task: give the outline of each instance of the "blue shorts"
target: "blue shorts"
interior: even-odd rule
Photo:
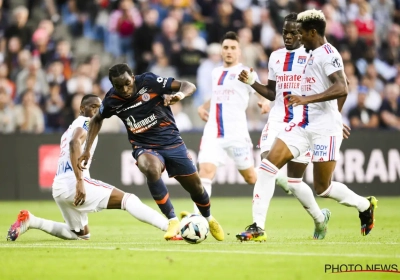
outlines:
[[[146,153],[151,154],[157,157],[164,165],[164,169],[166,169],[169,177],[184,176],[192,175],[198,171],[184,143],[179,146],[167,149],[150,149],[142,148],[134,149],[132,154],[135,159],[138,160],[139,156]]]

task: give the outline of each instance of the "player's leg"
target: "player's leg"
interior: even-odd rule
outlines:
[[[146,205],[135,195],[130,193],[126,193],[121,190],[117,188],[113,188],[108,201],[107,205],[107,209],[120,209],[125,210],[135,218],[143,222],[154,226],[164,231],[166,231],[168,227],[168,220],[158,212],[150,207]]]
[[[147,184],[153,198],[157,204],[163,214],[169,219],[177,219],[175,214],[174,209],[169,197],[169,193],[167,188],[161,177],[162,173],[165,168],[165,163],[164,159],[157,151],[141,149],[139,149],[132,152],[137,161],[137,165],[139,169],[145,176],[147,180]]]
[[[314,160],[319,160],[314,162],[314,168],[313,172],[314,176],[314,187],[318,196],[331,198],[343,205],[356,208],[359,212],[359,216],[361,223],[361,231],[362,235],[367,235],[372,229],[374,225],[374,211],[377,206],[377,201],[374,196],[366,198],[358,195],[342,183],[331,181],[336,164],[336,158],[339,153],[339,151],[342,139],[342,135],[334,136],[313,135],[313,146],[317,147],[314,151]]]
[[[244,179],[247,184],[254,185],[257,179],[257,174],[254,167],[253,145],[252,145],[250,137],[246,136],[241,140],[237,139],[233,142],[228,145],[225,149],[227,153],[233,160],[239,172]]]
[[[311,158],[303,155],[296,159],[291,161],[287,164],[288,170],[288,185],[289,189],[302,205],[309,215],[313,218],[315,226],[314,230],[313,239],[324,239],[326,235],[327,230],[327,226],[330,218],[330,213],[329,209],[323,209],[321,210],[316,201],[313,193],[311,189],[302,179],[307,166]]]
[[[202,185],[200,178],[197,172],[193,173],[193,174],[185,176],[176,176],[175,178],[182,186],[185,190],[189,192],[193,202],[194,202],[197,207],[202,215],[206,218],[209,223],[211,233],[216,240],[220,241],[224,240],[224,232],[222,228],[215,218],[211,214],[210,207],[211,209],[210,199],[207,193]],[[183,211],[183,217],[187,214]]]
[[[247,227],[245,231],[235,236],[242,241],[252,240],[259,241],[266,239],[264,231],[266,218],[270,202],[274,192],[276,176],[280,168],[281,168],[294,157],[298,157],[301,152],[305,152],[309,147],[309,143],[302,130],[296,127],[289,127],[291,128],[279,134],[265,159],[263,159],[258,170],[257,181],[254,187],[253,196],[253,205],[252,209],[253,217],[253,224]]]
[[[224,240],[224,234],[222,228],[216,220],[211,214],[210,209],[210,200],[207,191],[205,191],[195,165],[185,145],[184,144],[172,149],[159,151],[165,159],[167,172],[170,177],[174,177],[190,195],[200,212],[208,221],[210,226],[210,231],[214,238],[220,241]],[[188,212],[184,212],[183,216]]]

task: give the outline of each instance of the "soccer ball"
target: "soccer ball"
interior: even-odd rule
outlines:
[[[206,239],[208,235],[209,231],[209,227],[208,222],[203,216],[196,214],[190,214],[181,220],[180,225],[180,233],[183,239],[187,242],[191,244],[196,244],[200,243]]]

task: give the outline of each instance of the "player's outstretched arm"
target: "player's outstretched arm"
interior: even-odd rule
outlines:
[[[208,114],[210,107],[211,99],[210,99],[203,104],[198,107],[198,113],[201,119],[206,122],[208,121],[209,113]]]
[[[83,170],[87,164],[88,161],[90,157],[90,150],[95,139],[99,132],[101,128],[102,124],[104,118],[101,116],[99,112],[97,112],[97,114],[90,120],[88,133],[87,134],[86,144],[83,152],[79,158],[78,161],[77,165],[78,169]],[[82,164],[83,161],[83,166]]]
[[[174,80],[171,84],[171,90],[177,93],[170,95],[165,95],[164,98],[164,106],[172,105],[186,97],[191,96],[196,90],[196,86],[192,83],[186,81],[182,81]]]
[[[82,171],[78,168],[78,160],[81,153],[81,147],[86,139],[87,134],[84,128],[79,127],[74,130],[71,141],[69,142],[70,158],[73,170],[77,181],[76,188],[76,193],[74,203],[75,206],[82,205],[85,201],[86,194],[83,182],[83,176]]]
[[[244,83],[248,84],[258,93],[265,98],[271,101],[274,101],[276,97],[276,82],[271,80],[268,80],[268,84],[266,85],[261,84],[256,81],[256,77],[255,73],[252,68],[250,68],[250,72],[243,70],[242,71],[239,75],[238,80]]]

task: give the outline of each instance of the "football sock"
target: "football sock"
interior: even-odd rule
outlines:
[[[257,180],[253,192],[253,207],[252,205],[253,220],[260,228],[264,229],[267,213],[269,207],[270,201],[274,193],[275,187],[275,179],[279,169],[269,161],[267,159],[263,159],[257,172]]]
[[[358,195],[351,190],[345,185],[339,182],[332,181],[330,185],[327,190],[318,195],[321,197],[329,197],[346,206],[349,206],[357,208],[359,212],[363,212],[367,210],[370,206],[370,202],[364,197]]]
[[[209,197],[211,197],[212,187],[212,180],[211,180],[207,178],[202,178],[200,179],[203,186],[206,192],[208,193]],[[199,211],[195,203],[194,205],[194,213],[199,213]]]
[[[298,200],[302,204],[304,208],[313,219],[315,223],[323,223],[325,218],[315,199],[314,195],[310,187],[306,183],[302,181],[302,178],[288,178],[288,185],[289,189]]]
[[[143,222],[154,226],[164,231],[166,231],[168,227],[168,220],[157,211],[142,203],[140,199],[134,194],[126,193],[123,198],[121,205],[121,209],[128,212],[134,217],[139,220]]]
[[[69,240],[75,240],[79,239],[79,236],[72,231],[71,230],[67,224],[44,219],[35,216],[30,213],[29,218],[29,228],[32,229],[38,229],[43,231],[51,235],[62,239]]]
[[[210,201],[209,196],[206,190],[203,187],[203,193],[199,195],[191,195],[192,200],[195,204],[199,210],[202,216],[203,216],[206,218],[210,217]]]
[[[176,217],[173,206],[169,198],[169,192],[162,179],[160,177],[160,179],[154,182],[147,181],[148,186],[150,190],[152,196],[155,201],[158,205],[162,213],[169,219],[174,218]]]
[[[276,179],[276,183],[284,189],[287,189],[288,187],[288,181],[287,183],[288,178],[286,172],[284,170],[280,169],[277,174]]]

